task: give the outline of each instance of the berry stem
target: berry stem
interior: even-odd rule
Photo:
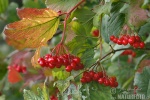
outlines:
[[[72,8],[68,13],[63,13],[67,15],[66,16],[64,20],[64,27],[62,35],[62,40],[61,38],[60,44],[63,44],[66,30],[66,25],[67,27],[66,23],[67,25],[67,21],[71,13],[81,4],[86,0],[82,0]]]

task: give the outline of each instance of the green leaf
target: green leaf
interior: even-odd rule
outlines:
[[[105,42],[109,43],[110,42],[109,38],[111,35],[115,35],[115,36],[119,35],[120,32],[123,25],[124,25],[125,19],[125,14],[121,13],[115,13],[117,14],[113,14],[113,15],[109,17],[108,15],[104,15],[102,19],[102,24],[100,28],[102,36],[105,41]]]
[[[141,27],[139,31],[139,35],[141,36],[147,34],[145,33],[150,33],[150,22],[146,23],[145,25],[141,26]]]
[[[87,50],[83,51],[81,58],[83,63],[86,68],[90,67],[95,61],[95,59],[93,59],[95,54],[93,49],[85,49]]]
[[[83,27],[84,25],[85,31],[86,29],[86,34],[90,34],[91,30],[93,26],[93,18],[95,14],[95,13],[91,11],[92,10],[85,8],[81,8],[83,9],[79,9],[75,10],[71,16],[72,20],[73,18],[77,18],[77,20]]]
[[[67,12],[72,8],[79,2],[81,1],[79,0],[46,0],[46,5],[47,7],[56,11],[62,10],[60,11],[65,12],[67,11]]]
[[[109,14],[110,13],[111,3],[112,2],[110,2],[106,3],[106,4],[102,6],[103,5],[99,5],[99,6],[94,8],[94,12],[98,15],[105,14]]]
[[[18,4],[13,2],[11,3],[10,3],[7,9],[7,14],[8,18],[7,16],[7,22],[10,23],[18,20],[19,18],[18,19],[16,8],[18,8]]]
[[[137,72],[135,75],[134,81],[134,85],[137,86],[138,86],[137,93],[140,94],[144,94],[145,97],[150,97],[150,77],[149,79],[150,73],[150,67],[146,67],[144,68],[142,73]]]
[[[23,93],[24,99],[25,100],[49,100],[49,97],[47,89],[45,86],[45,84],[43,88],[44,89],[38,88],[37,89],[37,94],[36,94],[33,92],[29,90],[25,90],[24,88],[24,95]]]
[[[59,80],[54,83],[54,86],[56,86],[60,92],[62,96],[63,94],[63,93],[70,85],[70,81],[75,79],[73,78],[75,77],[71,76],[69,77],[65,80]]]
[[[136,59],[135,63],[136,61],[135,69],[136,71],[139,67],[139,65],[142,61],[144,59],[149,55],[146,54],[141,55],[140,57],[136,58]]]
[[[81,59],[84,65],[85,68],[86,66],[86,68],[91,66],[91,64],[92,64],[96,61],[92,58],[94,58],[95,52],[94,54],[93,44],[89,42],[92,42],[92,38],[91,40],[86,38],[87,37],[84,37],[76,36],[72,41],[68,43],[68,47],[70,48],[70,52],[71,50],[73,54],[78,55]]]
[[[105,86],[98,84],[100,83],[94,82],[92,82],[88,84],[83,86],[82,89],[82,94],[83,92],[82,96],[83,95],[82,97],[87,98],[84,100],[100,100],[98,99],[107,100],[113,100],[113,98],[111,94],[110,88],[109,87],[105,87]]]
[[[23,6],[27,8],[46,8],[45,4],[43,0],[35,0],[37,1],[33,0],[23,0]]]
[[[86,36],[86,32],[84,27],[79,23],[75,21],[73,22],[72,23],[72,29],[75,33],[77,35],[81,35]]]
[[[52,71],[53,78],[54,77],[55,77],[60,80],[62,79],[62,80],[67,78],[70,74],[69,72],[64,71],[60,70],[62,71]]]
[[[7,10],[8,4],[8,0],[0,0],[0,14],[4,12],[5,12],[6,8]]]
[[[72,83],[68,89],[68,94],[71,94],[73,100],[83,100],[81,98],[82,94],[80,90],[81,86],[82,85],[76,85],[76,86],[73,84]]]

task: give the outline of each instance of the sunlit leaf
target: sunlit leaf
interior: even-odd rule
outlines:
[[[56,86],[62,95],[64,91],[69,87],[71,79],[72,80],[74,80],[73,76],[68,77],[66,80],[59,80],[54,83],[54,86]]]
[[[73,7],[80,1],[82,0],[46,0],[46,3],[47,7],[56,11],[59,11],[60,10],[64,12],[68,11]]]
[[[12,67],[11,67],[8,73],[8,81],[11,83],[16,83],[21,81],[22,79],[21,74],[20,76],[19,72],[15,71],[17,70],[15,69]]]
[[[4,32],[6,36],[6,40],[8,44],[13,46],[17,48],[17,49],[30,48],[36,48],[41,46],[42,45],[46,45],[47,41],[51,38],[52,38],[56,31],[58,27],[59,22],[59,18],[57,13],[49,9],[38,9],[30,8],[27,8],[23,9],[18,9],[18,14],[21,19],[20,21],[9,24],[5,27]]]
[[[42,89],[41,88],[37,88],[37,94],[36,94],[32,91],[28,90],[24,90],[24,94],[23,97],[24,95],[24,100],[49,100],[49,97],[47,89],[45,85],[44,85]]]
[[[41,47],[37,48],[34,55],[31,60],[32,66],[37,67],[39,66],[38,62],[37,62],[40,57],[40,53]]]

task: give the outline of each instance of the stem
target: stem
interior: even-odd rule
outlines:
[[[81,4],[86,0],[82,0],[77,4],[67,13],[66,14],[65,12],[66,16],[64,20],[64,27],[62,35],[62,40],[61,38],[60,44],[63,44],[66,30],[66,25],[67,27],[66,23],[67,25],[67,21],[71,13]]]

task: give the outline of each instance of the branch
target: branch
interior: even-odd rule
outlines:
[[[77,4],[67,13],[66,14],[65,12],[66,16],[64,20],[64,27],[61,41],[60,42],[61,45],[64,41],[65,31],[66,33],[66,27],[67,21],[71,13],[81,4],[86,0],[82,0]]]
[[[98,62],[99,62],[111,54],[116,52],[119,51],[131,49],[134,50],[133,48],[123,48],[121,49],[113,50],[107,54],[97,61]],[[150,48],[148,48],[142,49],[138,48],[136,49],[143,50],[150,50]]]

